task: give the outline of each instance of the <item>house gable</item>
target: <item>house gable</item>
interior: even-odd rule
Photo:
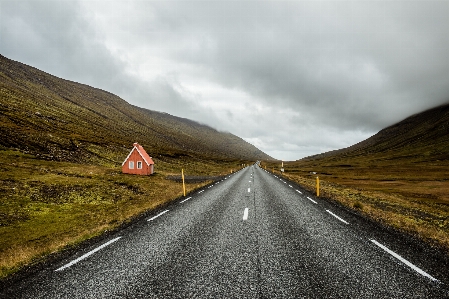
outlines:
[[[148,154],[143,148],[142,146],[137,143],[134,143],[134,146],[122,164],[122,172],[125,173],[133,174],[148,175],[153,173],[154,167],[153,168],[154,163],[152,159]]]

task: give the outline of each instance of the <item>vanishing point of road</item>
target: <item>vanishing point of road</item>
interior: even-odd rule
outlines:
[[[11,283],[0,291],[0,298],[402,298],[448,298],[449,268],[443,254],[396,232],[383,227],[325,199],[317,197],[294,184],[253,165],[223,179],[171,204],[94,244],[89,244],[73,255],[64,257],[36,272]]]

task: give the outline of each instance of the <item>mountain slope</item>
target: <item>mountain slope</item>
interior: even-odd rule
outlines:
[[[247,160],[272,159],[270,157],[242,139],[229,133],[224,133],[193,121],[137,107],[108,92],[85,85],[58,78],[37,69],[9,59],[0,55],[0,145],[10,148],[15,148],[38,155],[47,159],[62,161],[93,161],[108,160],[118,162],[121,156],[131,147],[133,142],[139,142],[153,155],[181,156],[185,155],[205,159],[240,159]]]
[[[379,159],[403,159],[416,162],[425,162],[449,160],[449,104],[445,104],[411,116],[398,123],[386,128],[369,138],[359,143],[347,148],[326,153],[306,158],[303,160],[313,160],[323,158],[326,160],[348,159],[364,156],[366,158],[374,160]]]
[[[447,251],[449,247],[449,103],[411,116],[396,124],[386,128],[366,140],[347,148],[310,157],[297,161],[284,163],[285,172],[284,176],[315,192],[317,175],[320,180],[320,196],[332,199],[366,216],[422,239]],[[266,163],[267,168],[279,168],[278,164]]]

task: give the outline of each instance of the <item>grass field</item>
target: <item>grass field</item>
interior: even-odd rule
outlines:
[[[182,195],[182,184],[166,179],[167,175],[180,174],[182,167],[187,175],[224,175],[236,170],[242,162],[187,160],[167,158],[163,160],[155,158],[155,174],[151,176],[122,175],[120,166],[103,166],[41,160],[33,156],[3,148],[0,153],[0,277],[4,277],[18,270],[23,266],[40,260],[48,254],[75,244],[118,226],[147,210],[153,209]],[[186,185],[187,193],[210,182],[208,181]]]
[[[133,106],[117,96],[102,90],[53,76],[0,55],[0,273],[0,278],[17,271],[23,266],[40,260],[49,254],[117,227],[137,215],[173,200],[182,195],[182,184],[166,178],[180,175],[182,168],[187,176],[196,176],[187,186],[187,192],[210,182],[198,180],[198,177],[215,177],[235,171],[244,161],[270,157],[242,139],[229,133],[223,132],[190,120]],[[148,178],[121,174],[120,164],[128,154],[134,142],[139,142],[154,159],[156,173]]]

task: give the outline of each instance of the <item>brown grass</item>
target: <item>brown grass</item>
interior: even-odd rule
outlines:
[[[449,189],[448,176],[449,163],[440,161],[437,166],[426,163],[408,163],[401,161],[394,166],[388,162],[365,165],[361,159],[351,165],[345,164],[302,161],[284,163],[285,172],[284,176],[296,182],[312,192],[316,191],[316,176],[320,176],[320,196],[335,200],[348,207],[354,209],[375,220],[416,236],[429,243],[449,250]],[[268,169],[279,169],[279,165],[265,163]]]
[[[223,162],[175,161],[178,163],[156,163],[156,174],[152,176],[137,176],[121,174],[120,168],[40,160],[33,156],[14,151],[4,150],[0,152],[0,166],[1,170],[0,187],[0,277],[4,277],[18,270],[23,266],[42,259],[46,255],[100,234],[107,230],[113,229],[145,211],[153,209],[182,195],[182,184],[166,179],[167,175],[179,172],[183,167],[186,174],[196,175],[201,174],[220,175],[230,173],[231,169],[237,169],[238,162]],[[210,182],[186,184],[187,193]]]

